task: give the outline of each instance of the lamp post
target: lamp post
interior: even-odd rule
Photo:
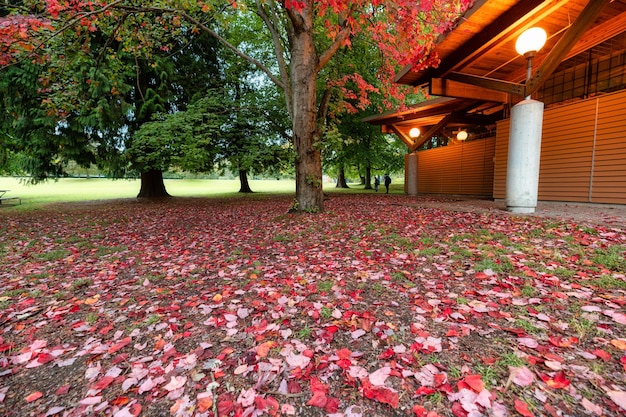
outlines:
[[[507,210],[516,213],[534,213],[537,204],[542,128],[544,103],[534,100],[528,95],[511,109],[506,186],[506,198]],[[526,81],[527,87],[532,76],[532,58],[545,44],[547,36],[544,30],[540,28],[531,28],[522,34],[516,42],[516,51],[527,59],[527,74]]]
[[[418,191],[418,156],[416,151],[413,151],[405,156],[405,192],[409,195],[417,195]],[[420,136],[421,132],[419,128],[414,127],[409,130],[409,135],[414,141]]]
[[[517,40],[515,45],[516,51],[527,59],[527,65],[526,84],[528,85],[532,75],[532,59],[539,50],[544,46],[547,39],[547,35],[544,29],[538,27],[534,27],[523,32]],[[525,97],[528,101],[530,98],[530,94]]]

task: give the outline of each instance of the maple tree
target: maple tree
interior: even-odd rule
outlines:
[[[45,4],[46,16],[38,19],[38,25],[53,21],[63,29],[70,27],[83,32],[96,31],[105,21],[119,32],[115,33],[129,49],[145,51],[147,46],[159,45],[159,36],[170,30],[180,30],[183,20],[193,24],[195,30],[210,33],[238,56],[254,64],[277,86],[284,92],[287,113],[291,121],[294,147],[296,154],[296,209],[303,211],[323,211],[321,144],[322,128],[317,117],[324,111],[324,103],[318,96],[317,82],[321,71],[341,49],[350,45],[351,37],[359,33],[367,34],[386,57],[387,66],[381,72],[383,78],[390,80],[391,68],[395,65],[414,63],[417,67],[436,64],[436,57],[422,58],[432,46],[437,36],[450,28],[465,9],[471,4],[472,0],[372,0],[338,1],[334,0],[314,1],[273,0],[184,2],[163,0],[145,3],[119,0],[103,4],[77,1],[68,3],[55,0],[47,0]],[[268,62],[243,46],[235,46],[220,30],[242,14],[259,22],[265,30],[259,34],[272,45],[274,54]],[[2,25],[20,34],[39,29],[33,25],[4,20]],[[127,18],[137,20],[134,30],[124,30],[114,21]],[[2,48],[4,63],[12,58],[13,49]],[[10,43],[15,34],[8,41],[11,48],[24,49],[21,42]],[[399,91],[393,86],[386,89],[386,93],[395,94]],[[151,21],[146,17],[150,12],[154,17]]]

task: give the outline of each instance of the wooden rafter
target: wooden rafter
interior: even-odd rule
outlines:
[[[526,85],[526,90],[525,95],[528,96],[537,91],[544,82],[551,76],[554,71],[575,45],[582,37],[602,11],[612,0],[590,0],[587,5],[563,36],[552,49],[548,55],[538,68]]]

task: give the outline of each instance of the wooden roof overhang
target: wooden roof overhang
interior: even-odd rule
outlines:
[[[432,52],[440,58],[440,64],[435,68],[428,68],[416,71],[410,65],[400,71],[394,81],[398,83],[416,86],[427,86],[431,95],[455,98],[456,112],[465,110],[478,114],[481,108],[490,108],[492,114],[498,113],[495,108],[513,104],[536,91],[552,74],[560,63],[626,31],[626,0],[477,0],[472,8],[468,9],[455,28],[439,41]],[[539,26],[545,29],[548,35],[546,44],[533,59],[533,75],[526,83],[526,60],[515,51],[515,42],[521,33],[533,26]],[[433,106],[440,106],[440,120],[429,120],[429,116],[421,117],[419,109],[410,113],[415,126],[434,126],[441,123],[453,102],[434,101]],[[388,131],[397,131],[398,135],[411,127],[389,118],[386,113],[377,117],[397,124],[386,124]],[[430,104],[416,107],[429,115],[434,111]],[[383,124],[375,117],[370,117],[366,121],[373,124]],[[421,141],[428,139],[420,137]]]

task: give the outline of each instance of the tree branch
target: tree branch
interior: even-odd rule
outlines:
[[[265,73],[274,84],[284,91],[286,91],[286,84],[272,73],[268,68],[259,61],[241,51],[216,32],[195,18],[185,12],[180,11],[182,17],[197,26],[204,31],[208,33],[233,52],[237,56],[249,62]]]
[[[346,40],[349,36],[351,32],[351,30],[347,23],[347,17],[351,15],[355,9],[356,5],[353,3],[343,19],[343,28],[334,41],[320,56],[318,64],[316,68],[316,74],[324,68],[324,67],[344,44]]]
[[[277,13],[274,2],[270,1],[271,17],[267,12],[259,0],[255,0],[257,8],[257,13],[264,22],[271,34],[272,40],[281,78],[284,82],[284,90],[287,107],[291,113],[291,88],[289,80],[289,75],[288,66],[284,58],[284,50],[281,37],[278,30]]]

